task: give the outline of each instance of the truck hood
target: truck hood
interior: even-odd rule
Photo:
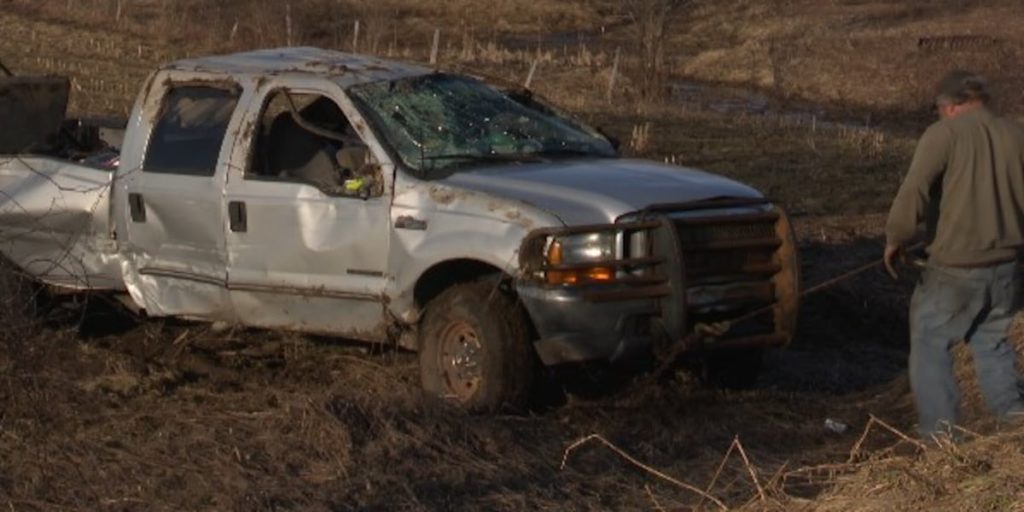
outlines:
[[[758,198],[763,197],[757,190],[724,177],[692,169],[640,160],[620,159],[579,159],[547,162],[504,165],[454,174],[440,181],[446,185],[524,202],[555,215],[567,225],[582,225],[614,222],[621,215],[639,210],[654,204],[691,202],[719,197]]]

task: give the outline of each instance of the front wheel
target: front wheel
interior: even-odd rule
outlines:
[[[535,366],[528,319],[522,307],[492,280],[456,285],[446,290],[428,304],[419,332],[419,360],[422,386],[428,395],[438,397],[472,411],[493,411],[505,408],[520,410],[528,404],[534,376]]]

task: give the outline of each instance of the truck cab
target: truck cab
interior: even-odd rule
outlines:
[[[611,140],[526,92],[501,90],[475,78],[376,58],[310,48],[288,48],[176,61],[155,72],[144,85],[127,122],[116,168],[90,165],[89,155],[72,157],[59,150],[17,152],[0,161],[0,251],[28,273],[51,285],[125,295],[146,314],[320,334],[401,346],[418,352],[425,392],[476,411],[525,405],[538,367],[659,354],[687,340],[686,351],[715,351],[740,361],[763,347],[788,344],[794,329],[798,280],[794,238],[785,213],[750,187],[701,171],[620,157]],[[720,335],[692,341],[694,326],[727,320],[760,309],[769,313]]]

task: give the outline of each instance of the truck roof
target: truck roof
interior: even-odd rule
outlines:
[[[431,68],[365,55],[348,53],[311,47],[289,47],[284,48],[267,49],[217,56],[209,56],[175,61],[166,66],[167,69],[238,76],[243,75],[256,77],[269,74],[288,74],[327,75],[344,87],[362,83],[396,79],[432,73]]]

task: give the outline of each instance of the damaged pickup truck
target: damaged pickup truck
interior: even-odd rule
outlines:
[[[681,349],[702,354],[738,381],[755,376],[763,347],[786,345],[793,335],[797,306],[798,270],[793,232],[784,213],[751,187],[700,171],[619,157],[611,140],[525,92],[508,92],[471,77],[402,63],[311,48],[289,48],[177,61],[151,74],[131,111],[121,142],[106,143],[96,127],[65,118],[68,91],[66,79],[0,79],[0,252],[31,276],[53,287],[117,294],[152,317],[170,316],[262,328],[290,330],[398,345],[418,352],[425,392],[476,411],[524,404],[541,365],[656,357],[688,339],[695,326],[727,320],[764,307],[772,313]]]

